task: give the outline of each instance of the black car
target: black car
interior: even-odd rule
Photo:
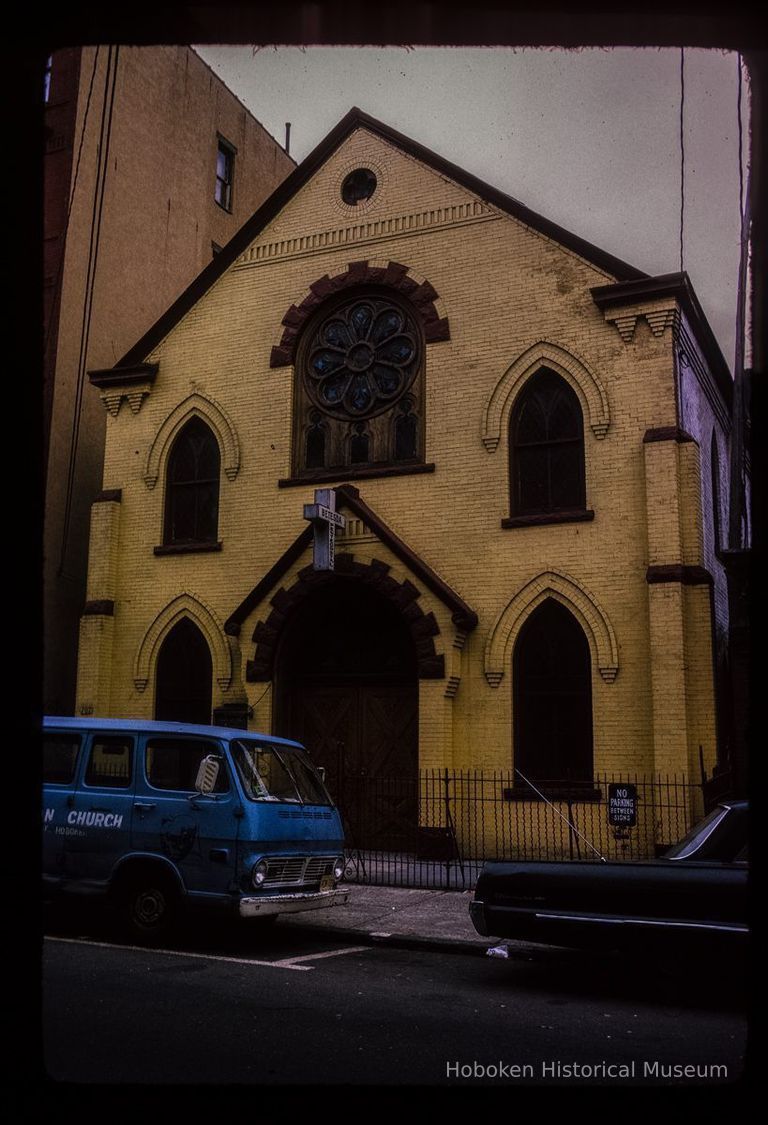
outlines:
[[[474,925],[480,935],[576,947],[626,948],[682,942],[690,948],[701,943],[726,942],[738,948],[747,940],[748,804],[744,801],[724,802],[717,806],[680,841],[657,860],[644,861],[492,862],[483,866],[469,910]]]

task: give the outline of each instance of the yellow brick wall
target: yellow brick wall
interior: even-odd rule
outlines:
[[[652,655],[650,674],[652,686],[652,717],[654,733],[654,768],[663,773],[685,772],[688,765],[688,744],[685,664],[686,650],[683,623],[683,589],[677,583],[662,583],[648,586],[649,615],[651,624],[650,635]]]
[[[94,502],[91,509],[90,540],[91,562],[88,576],[86,600],[91,601],[105,599],[114,600],[116,591],[119,566],[119,537],[120,503],[115,500]]]
[[[702,605],[683,611],[680,587],[646,585],[647,566],[694,561],[699,533],[695,506],[697,462],[673,441],[642,445],[647,428],[675,425],[671,328],[656,336],[641,317],[628,344],[596,307],[588,290],[612,280],[598,269],[362,130],[354,134],[147,358],[160,364],[157,380],[137,415],[124,406],[109,420],[104,488],[122,488],[121,541],[109,710],[115,715],[152,715],[154,684],[137,691],[133,667],[142,639],[168,603],[182,592],[202,601],[221,625],[303,529],[302,506],[312,500],[312,485],[279,489],[277,480],[291,476],[292,368],[270,368],[270,352],[282,336],[281,319],[319,277],[343,273],[353,261],[405,263],[416,281],[428,280],[438,292],[437,311],[450,321],[450,339],[426,346],[426,461],[437,465],[434,473],[357,481],[363,500],[478,613],[479,623],[460,651],[446,605],[423,588],[419,604],[439,620],[436,650],[446,657],[446,675],[460,678],[454,697],[446,697],[446,681],[420,681],[420,765],[511,769],[512,737],[511,651],[497,687],[485,677],[485,647],[494,625],[521,589],[546,570],[564,574],[600,606],[616,638],[619,674],[609,683],[592,663],[595,763],[598,770],[686,769],[691,761],[687,727],[694,705],[705,708],[696,728],[706,738],[712,702],[694,685],[708,674],[702,665],[685,677],[687,624],[700,633]],[[586,496],[593,522],[504,529],[500,521],[509,514],[507,434],[490,453],[482,439],[488,405],[510,366],[543,342],[572,356],[603,387],[609,416],[604,436],[595,436],[585,407]],[[143,480],[151,444],[171,412],[193,392],[213,399],[236,427],[241,457],[234,480],[221,477],[218,553],[155,557],[162,531],[164,459],[153,490]],[[342,175],[363,162],[375,168],[381,185],[355,222],[337,198]],[[271,723],[272,693],[260,683],[245,685],[257,728]],[[414,576],[379,543],[354,546],[355,557],[380,557],[400,580]],[[254,651],[252,628],[270,609],[257,606],[239,634],[241,670]],[[214,705],[231,699],[234,688],[214,684]],[[308,553],[278,583],[285,587],[309,559]]]
[[[679,446],[675,441],[649,443],[644,446],[646,501],[648,520],[648,564],[654,566],[660,566],[681,563],[683,558],[683,548],[681,518],[681,496],[679,466]]]
[[[82,616],[79,632],[79,654],[77,684],[78,714],[83,715],[109,716],[123,714],[131,716],[139,713],[131,710],[120,712],[113,709],[111,687],[115,624],[112,616]]]

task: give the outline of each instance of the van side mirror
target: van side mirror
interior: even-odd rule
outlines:
[[[326,776],[326,768],[319,765],[316,769],[321,781],[325,784]]]
[[[210,754],[201,760],[195,782],[195,789],[199,794],[208,795],[214,791],[218,777],[220,766],[220,759],[215,755]]]

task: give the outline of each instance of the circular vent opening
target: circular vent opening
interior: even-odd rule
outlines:
[[[368,168],[360,168],[352,172],[344,179],[341,190],[342,199],[347,205],[355,206],[371,197],[376,189],[377,181],[375,174]]]

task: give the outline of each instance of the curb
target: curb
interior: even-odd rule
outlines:
[[[428,938],[416,935],[379,933],[361,929],[314,925],[297,921],[289,924],[319,936],[326,935],[350,940],[373,946],[384,946],[403,949],[417,949],[426,951],[466,955],[483,956],[492,941],[475,942],[471,939],[459,939],[432,937]]]

